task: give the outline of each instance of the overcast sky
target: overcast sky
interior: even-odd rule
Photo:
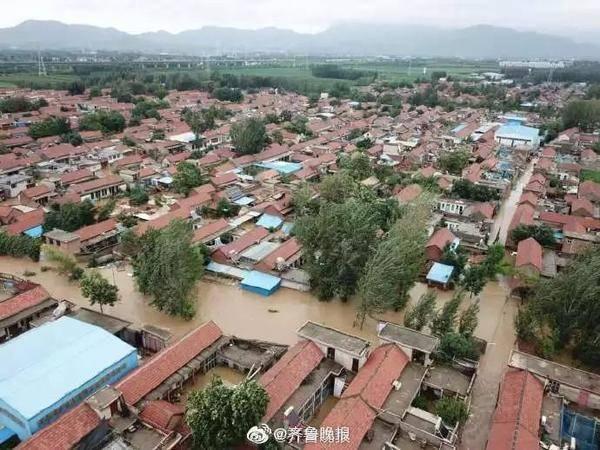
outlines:
[[[199,28],[205,25],[218,25],[245,28],[257,28],[273,26],[304,32],[316,32],[338,22],[373,22],[422,24],[455,27],[483,24],[509,26],[514,28],[559,33],[566,28],[570,30],[592,30],[600,28],[600,0],[344,0],[29,0],[22,4],[11,2],[3,8],[0,17],[0,27],[9,27],[29,19],[52,19],[70,23],[81,23],[102,26],[111,26],[124,31],[136,33],[147,31],[166,30],[172,32]]]

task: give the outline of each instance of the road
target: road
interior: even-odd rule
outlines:
[[[490,235],[489,243],[493,243],[499,232],[499,242],[504,245],[506,242],[508,229],[513,216],[517,207],[524,188],[528,183],[533,173],[534,161],[531,161],[527,166],[508,197],[502,204],[494,221]]]
[[[469,417],[464,428],[459,446],[460,450],[481,450],[485,449],[497,398],[500,383],[507,366],[508,360],[516,338],[514,326],[514,319],[517,309],[517,302],[513,299],[507,299],[504,304],[491,340],[488,343],[487,350],[480,362],[479,372],[472,391],[472,402]]]

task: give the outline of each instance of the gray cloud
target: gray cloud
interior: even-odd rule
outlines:
[[[426,24],[453,28],[485,23],[494,25],[562,34],[566,30],[595,30],[600,22],[600,2],[596,0],[506,0],[495,2],[488,0],[176,0],[50,0],[29,0],[24,7],[5,7],[0,18],[0,27],[9,27],[29,19],[52,19],[70,23],[82,23],[100,26],[111,26],[124,31],[137,33],[147,31],[165,30],[175,32],[210,25],[246,28],[259,28],[271,26],[294,29],[303,32],[318,32],[338,22],[364,22],[410,24]]]

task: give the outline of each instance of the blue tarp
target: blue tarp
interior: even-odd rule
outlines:
[[[304,167],[298,163],[293,163],[282,161],[273,161],[271,162],[265,162],[257,164],[257,166],[268,169],[276,170],[278,172],[284,174],[290,174],[299,171]]]
[[[26,235],[33,238],[37,238],[41,237],[43,233],[43,229],[42,225],[40,225],[33,228],[27,230],[23,233]]]
[[[581,415],[563,407],[561,414],[561,438],[565,441],[570,442],[571,437],[575,437],[577,450],[598,450],[600,442],[600,431],[599,422],[594,418]]]
[[[280,278],[257,271],[251,271],[249,275],[244,278],[241,283],[242,288],[249,291],[257,293],[264,296],[272,295],[279,287],[281,282]]]
[[[448,283],[454,270],[455,267],[435,262],[431,268],[429,272],[426,277],[428,281],[432,281],[437,283],[444,284]]]
[[[282,225],[283,221],[282,219],[276,216],[271,215],[267,214],[263,214],[260,218],[257,223],[257,225],[263,227],[267,229],[277,229]]]

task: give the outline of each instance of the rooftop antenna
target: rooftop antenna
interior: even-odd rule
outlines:
[[[39,48],[38,49],[38,76],[47,76],[47,73],[44,61]]]

